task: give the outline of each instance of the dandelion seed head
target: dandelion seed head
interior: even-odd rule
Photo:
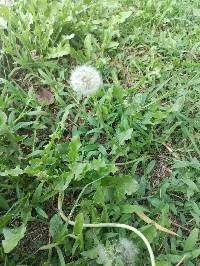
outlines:
[[[14,2],[12,1],[14,0],[0,0],[0,5],[4,5],[9,7],[12,6]]]
[[[120,256],[122,261],[127,265],[134,265],[135,259],[138,252],[137,253],[137,249],[133,242],[129,240],[126,238],[121,238],[121,240],[120,238],[117,246],[116,244],[116,250],[119,255]]]
[[[106,266],[112,266],[112,257],[110,253],[104,246],[105,245],[98,245],[97,250],[98,254],[98,258],[99,257],[97,261],[99,262],[97,263],[100,263]]]
[[[135,264],[136,258],[136,256],[138,252],[136,247],[134,243],[126,238],[120,238],[119,240],[114,242],[108,247],[102,246],[104,245],[100,245],[97,247],[98,259],[99,257],[98,262],[103,263],[103,265],[109,266],[114,265],[118,265],[133,266],[137,264]]]
[[[93,94],[99,89],[102,84],[102,79],[98,71],[94,68],[90,66],[83,65],[83,66],[76,67],[74,71],[72,71],[70,78],[70,82],[72,89],[78,93],[79,94],[85,95],[89,95]]]

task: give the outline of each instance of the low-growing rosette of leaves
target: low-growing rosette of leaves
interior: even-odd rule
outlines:
[[[199,194],[200,154],[199,131],[200,127],[199,96],[199,2],[186,0],[152,1],[139,0],[133,1],[93,1],[87,0],[75,1],[19,0],[11,6],[0,5],[0,180],[0,225],[2,244],[0,252],[0,263],[11,265],[101,265],[107,262],[116,264],[112,257],[116,252],[116,244],[126,238],[138,250],[133,261],[137,265],[147,265],[149,261],[148,254],[143,242],[133,233],[129,233],[122,229],[110,228],[87,229],[82,225],[89,223],[119,223],[134,226],[143,233],[150,243],[155,254],[157,266],[165,266],[185,264],[191,266],[199,265],[199,229],[200,219]],[[103,78],[103,87],[88,97],[76,97],[70,86],[70,72],[79,65],[87,64],[96,67]],[[63,195],[63,212],[76,222],[74,228],[62,220],[58,212],[57,200],[59,192]],[[120,263],[127,263],[120,256]]]

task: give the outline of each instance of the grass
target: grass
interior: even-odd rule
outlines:
[[[11,7],[0,5],[0,156],[0,229],[2,244],[0,251],[1,265],[139,265],[150,265],[148,252],[143,242],[134,234],[122,229],[107,228],[83,229],[83,223],[121,223],[133,226],[143,233],[150,243],[155,255],[157,266],[183,265],[192,266],[200,264],[199,232],[200,224],[199,192],[200,188],[200,117],[199,28],[200,4],[198,0],[161,0],[75,1],[24,0],[17,2]],[[69,75],[76,66],[86,63],[96,67],[102,75],[104,82],[103,88],[93,96],[86,98],[81,98],[74,93],[69,84]],[[63,210],[66,215],[71,213],[71,218],[77,222],[74,228],[62,220],[59,214],[57,203],[59,192],[63,193]],[[119,255],[116,246],[124,237],[133,243],[130,252],[134,257]],[[46,96],[46,102],[40,99]]]

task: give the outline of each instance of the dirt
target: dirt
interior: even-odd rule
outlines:
[[[27,254],[28,253],[32,253],[36,252],[38,248],[49,243],[49,232],[48,225],[47,225],[44,223],[39,221],[35,221],[33,222],[29,222],[27,226],[27,230],[25,234],[25,237],[21,240],[19,245],[18,248],[20,250]]]
[[[155,158],[156,162],[155,166],[152,172],[151,173],[150,181],[153,188],[153,189],[157,188],[164,178],[169,178],[172,172],[170,165],[170,161],[172,160],[172,157],[170,153],[165,149],[163,149]]]

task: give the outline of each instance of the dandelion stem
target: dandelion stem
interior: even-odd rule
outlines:
[[[150,257],[151,262],[151,266],[156,266],[154,254],[153,252],[150,244],[146,237],[137,229],[131,226],[125,224],[115,223],[99,223],[97,224],[83,224],[83,228],[120,228],[129,230],[133,232],[139,236],[144,242],[148,250]],[[70,220],[64,213],[62,209],[62,204],[63,192],[59,192],[58,203],[58,210],[61,217],[65,222],[73,226],[75,225],[75,221]]]

